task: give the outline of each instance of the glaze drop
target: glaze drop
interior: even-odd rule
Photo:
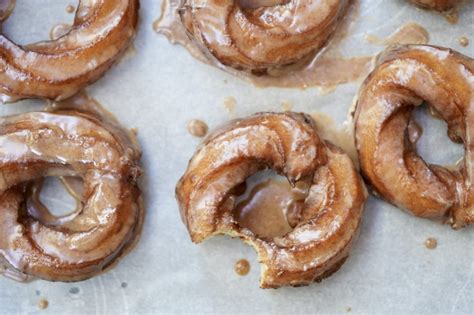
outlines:
[[[242,259],[238,261],[235,264],[234,268],[236,273],[241,276],[244,276],[248,274],[250,270],[250,264],[246,259]]]
[[[436,239],[434,238],[428,238],[425,242],[425,244],[426,248],[432,250],[436,248],[438,243]]]
[[[40,310],[44,310],[48,308],[49,304],[48,300],[47,300],[43,298],[44,299],[40,299],[38,303],[38,307]]]
[[[469,39],[465,36],[463,36],[459,38],[459,44],[464,47],[467,47],[469,44]]]
[[[208,126],[207,125],[204,121],[196,119],[192,119],[194,120],[189,121],[187,126],[188,132],[192,135],[196,137],[203,137],[207,134],[208,130]]]

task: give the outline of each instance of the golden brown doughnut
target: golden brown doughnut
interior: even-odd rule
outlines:
[[[260,7],[255,7],[255,2],[247,0],[210,0],[206,1],[194,0],[185,0],[180,11],[182,21],[186,28],[191,39],[195,40],[202,49],[214,57],[222,64],[239,69],[255,70],[289,64],[301,59],[305,56],[321,49],[335,30],[337,23],[343,15],[349,0],[326,0],[322,1],[310,0],[270,0],[259,2]]]
[[[277,288],[284,285],[299,286],[323,279],[339,269],[346,258],[359,230],[366,194],[365,187],[351,160],[342,150],[327,142],[322,141],[317,134],[313,120],[307,115],[287,112],[285,113],[261,113],[233,122],[209,136],[192,158],[184,175],[178,183],[176,192],[181,214],[193,242],[198,243],[214,235],[225,234],[235,237],[239,237],[255,248],[263,265],[261,281],[261,288]],[[267,239],[260,238],[248,229],[239,226],[232,214],[232,205],[223,205],[224,201],[233,201],[229,197],[233,189],[246,180],[251,175],[264,168],[270,168],[287,177],[290,183],[294,184],[298,181],[309,180],[311,185],[300,214],[298,222],[294,230],[284,236]]]
[[[432,9],[439,11],[446,11],[455,7],[460,4],[463,0],[409,0],[412,2],[417,5],[421,7]]]
[[[62,111],[57,113],[35,112],[0,118],[0,260],[6,261],[9,268],[16,272],[52,281],[77,281],[89,278],[103,271],[131,246],[141,227],[143,213],[137,179],[140,174],[139,162],[140,154],[125,131],[89,114],[73,111]],[[55,221],[41,215],[41,211],[28,203],[29,199],[25,184],[47,176],[72,176],[83,178],[82,207],[72,215]]]
[[[56,40],[41,42],[24,46],[17,45],[6,37],[0,34],[0,93],[1,101],[8,102],[26,98],[44,98],[58,100],[70,97],[86,86],[99,79],[129,45],[136,31],[139,6],[139,0],[81,0],[78,7],[72,29],[66,34]]]
[[[474,187],[472,183],[474,167],[473,145],[474,125],[474,60],[446,48],[421,45],[394,46],[379,57],[377,68],[367,78],[360,91],[355,114],[355,134],[362,172],[378,194],[398,207],[406,210],[417,216],[429,218],[451,217],[453,227],[458,228],[474,222]],[[416,152],[416,138],[412,139],[410,129],[414,124],[411,114],[415,106],[419,106],[424,101],[433,107],[448,124],[448,136],[455,142],[463,143],[465,148],[464,160],[459,169],[453,170],[437,165],[427,164]]]

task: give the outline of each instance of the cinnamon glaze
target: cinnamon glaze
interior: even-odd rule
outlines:
[[[118,123],[83,93],[70,100],[49,105],[47,112],[35,112],[0,118],[0,199],[0,264],[5,265],[3,274],[22,281],[34,277],[55,281],[77,281],[89,278],[112,266],[120,256],[127,252],[137,239],[142,227],[143,209],[137,179],[141,172],[139,165],[140,153],[133,138]],[[64,176],[63,181],[71,194],[77,198],[78,206],[72,213],[63,217],[55,217],[42,203],[39,197],[42,178],[47,176]],[[77,182],[77,176],[83,180]]]

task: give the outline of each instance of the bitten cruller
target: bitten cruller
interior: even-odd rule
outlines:
[[[237,69],[259,71],[296,62],[309,54],[318,52],[323,47],[334,32],[339,20],[343,17],[348,5],[348,0],[269,0],[265,1],[233,0],[185,0],[180,11],[182,21],[189,35],[203,50],[223,64]]]
[[[27,98],[41,98],[55,100],[63,100],[75,94],[88,85],[99,79],[114,63],[129,46],[135,34],[137,28],[139,5],[139,0],[81,0],[77,9],[74,21],[70,31],[56,40],[47,41],[21,46],[16,44],[4,35],[0,34],[0,100],[5,103]]]
[[[461,228],[474,222],[474,152],[474,60],[450,49],[425,45],[392,46],[378,58],[378,65],[365,81],[360,90],[355,113],[355,135],[362,173],[376,192],[383,198],[400,208],[420,217],[431,218],[449,218],[453,228]],[[448,135],[451,140],[464,145],[465,153],[462,161],[455,169],[426,163],[417,153],[416,142],[420,134],[417,130],[415,121],[412,117],[412,111],[426,101],[448,125]]]
[[[30,277],[65,282],[85,280],[104,271],[112,265],[131,248],[140,233],[144,214],[137,179],[141,173],[139,162],[141,153],[128,133],[116,125],[87,113],[75,110],[62,110],[53,112],[34,112],[0,118],[0,272],[20,280]],[[29,184],[48,176],[61,176],[80,177],[83,181],[83,192],[80,197],[80,207],[73,213],[65,217],[52,217],[42,204],[31,203],[31,198],[35,198],[28,189]]]
[[[184,175],[177,184],[176,193],[182,217],[193,242],[199,243],[212,236],[222,234],[239,237],[256,249],[262,266],[261,288],[277,288],[283,286],[303,286],[321,280],[339,269],[346,259],[359,231],[364,206],[367,196],[364,184],[348,155],[330,143],[322,140],[317,134],[314,121],[305,114],[287,112],[283,113],[261,113],[242,119],[236,120],[217,130],[206,139],[192,158]],[[245,182],[248,177],[264,168],[271,168],[287,178],[291,184],[306,180],[310,182],[309,190],[294,230],[281,237],[260,238],[248,229],[240,226],[232,214],[233,205],[227,204],[234,188]]]

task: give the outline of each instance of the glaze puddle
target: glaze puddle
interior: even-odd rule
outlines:
[[[283,236],[294,229],[299,220],[299,216],[304,204],[304,200],[307,195],[307,191],[302,183],[297,183],[296,187],[292,187],[287,180],[283,177],[270,170],[266,170],[258,173],[248,178],[246,182],[246,190],[244,194],[236,198],[234,210],[234,216],[239,225],[250,230],[261,238],[270,238]]]

